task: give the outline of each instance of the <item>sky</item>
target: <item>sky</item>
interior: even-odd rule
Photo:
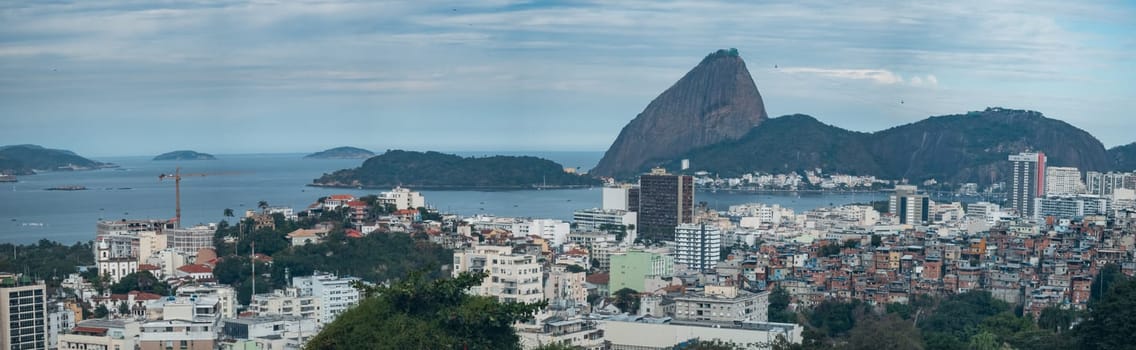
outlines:
[[[759,88],[770,117],[804,112],[828,124],[859,131],[876,131],[938,115],[963,113],[991,106],[1035,110],[1087,130],[1109,147],[1136,142],[1136,2],[1045,0],[715,2],[711,1],[408,1],[66,1],[0,1],[0,145],[29,143],[72,150],[84,156],[152,155],[180,148],[212,153],[310,152],[346,144],[368,148],[456,151],[602,151],[648,103],[711,52],[721,48],[738,48]]]

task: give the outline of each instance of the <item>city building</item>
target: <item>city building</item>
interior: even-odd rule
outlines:
[[[625,210],[617,209],[604,209],[594,208],[590,209],[576,210],[573,214],[573,220],[576,226],[575,230],[580,231],[598,231],[625,230],[628,234],[633,236],[636,228],[637,220],[637,213]]]
[[[138,350],[160,350],[175,349],[198,350],[210,350],[215,349],[220,317],[220,304],[218,299],[213,297],[166,297],[147,303],[145,307],[146,321],[141,324],[138,339]]]
[[[388,192],[383,192],[378,195],[378,203],[394,205],[396,210],[415,209],[426,206],[424,197],[421,193],[400,187],[397,187]]]
[[[924,225],[928,223],[930,219],[930,199],[927,195],[919,193],[918,187],[909,185],[896,185],[893,193],[889,198],[889,212],[894,214],[897,218],[899,224],[914,225]]]
[[[108,239],[104,240],[97,240],[95,244],[96,248],[96,264],[101,275],[108,278],[112,283],[116,283],[127,275],[137,272],[139,264],[135,253],[129,253],[129,255],[124,255],[115,251],[120,248],[124,246],[113,242],[123,242],[117,239]],[[136,252],[136,249],[132,249],[131,252]],[[137,240],[132,241],[137,243]]]
[[[1036,198],[1034,207],[1035,211],[1032,217],[1036,220],[1041,220],[1047,217],[1053,217],[1059,219],[1067,219],[1082,218],[1087,215],[1107,215],[1110,207],[1110,200],[1096,196],[1084,195],[1080,196],[1050,196],[1043,198]]]
[[[571,272],[566,265],[553,265],[544,284],[544,298],[549,300],[550,303],[561,302],[571,306],[580,305],[587,305],[587,292],[585,284],[585,274],[583,271],[577,272]]]
[[[675,349],[696,340],[729,342],[739,344],[749,344],[757,342],[770,343],[780,337],[791,344],[799,344],[803,341],[802,333],[804,328],[800,325],[783,323],[738,322],[723,323],[678,321],[665,322],[658,319],[612,319],[598,322],[598,328],[603,331],[604,337],[610,344],[609,350]]]
[[[237,316],[236,307],[237,309],[236,292],[232,286],[210,283],[196,285],[184,285],[177,288],[176,292],[176,296],[181,297],[192,298],[204,296],[217,298],[220,309],[220,317],[225,318],[233,318]]]
[[[702,272],[712,272],[721,256],[721,232],[717,226],[703,224],[685,224],[677,226],[675,230],[675,243],[674,262],[685,266],[691,270]]]
[[[193,257],[202,248],[212,248],[213,244],[212,239],[217,226],[211,224],[209,225],[201,225],[188,228],[180,228],[168,229],[164,231],[167,237],[168,247],[178,253]]]
[[[223,339],[230,340],[234,345],[242,343],[247,344],[245,348],[233,347],[237,349],[301,349],[308,340],[318,334],[318,325],[314,319],[280,315],[270,315],[266,316],[245,317],[237,319],[222,319],[221,334]]]
[[[58,350],[125,350],[136,349],[137,337],[140,330],[140,324],[133,320],[112,320],[94,319],[81,321],[73,328],[60,334]]]
[[[1046,158],[1044,153],[1021,153],[1016,155],[1010,155],[1008,160],[1012,163],[1011,170],[1011,185],[1009,193],[1009,200],[1010,208],[1015,209],[1020,217],[1030,217],[1034,212],[1035,198],[1043,196],[1046,188],[1045,180]]]
[[[674,228],[681,224],[693,222],[694,195],[693,177],[688,176],[667,174],[665,170],[656,168],[651,173],[640,176],[639,181],[640,185],[639,190],[638,230],[640,237],[661,240],[672,240],[674,236]]]
[[[48,312],[46,294],[46,286],[44,281],[36,281],[28,276],[4,273],[0,273],[0,319],[4,320],[0,325],[0,349],[48,349]]]
[[[557,246],[564,244],[567,240],[567,236],[570,230],[570,224],[561,220],[549,219],[535,219],[531,220],[526,220],[515,223],[512,228],[513,237],[520,237],[537,236],[551,243],[552,245]]]
[[[299,295],[319,298],[320,302],[317,308],[321,312],[317,321],[321,324],[329,324],[340,314],[361,301],[361,294],[353,285],[360,278],[350,277],[341,277],[330,274],[318,272],[310,276],[293,277],[292,282],[293,286],[299,289]],[[304,305],[298,305],[302,309]]]
[[[675,320],[722,322],[728,323],[739,321],[766,322],[768,318],[768,302],[769,292],[754,293],[742,290],[735,286],[721,285],[707,285],[703,292],[684,295],[674,298],[675,306]]]
[[[1045,195],[1052,196],[1070,196],[1078,194],[1084,190],[1084,186],[1079,169],[1072,167],[1051,167],[1046,167],[1045,184]]]
[[[488,272],[481,285],[470,288],[470,294],[496,297],[503,302],[522,302],[527,303],[538,302],[544,298],[544,293],[542,283],[543,275],[541,265],[533,255],[514,253],[512,247],[504,246],[490,246],[480,245],[454,253],[453,277],[465,272]]]
[[[284,289],[277,289],[270,293],[254,294],[249,305],[249,311],[259,316],[282,315],[310,318],[316,320],[322,319],[321,310],[321,298],[308,294],[302,293],[299,288],[293,287],[288,287]]]
[[[1133,189],[1129,185],[1130,180],[1136,178],[1136,174],[1130,173],[1126,173],[1112,172],[1104,173],[1093,171],[1088,171],[1085,176],[1086,193],[1091,195],[1106,196],[1112,195],[1115,190],[1121,188],[1126,188]]]
[[[674,275],[674,258],[665,252],[657,250],[632,250],[624,252],[610,254],[610,269],[609,292],[614,293],[622,289],[627,288],[640,292],[647,293],[654,292],[645,290],[647,278],[654,278],[669,277]]]
[[[633,202],[631,197],[634,187],[628,184],[618,184],[603,187],[602,194],[602,205],[601,209],[606,210],[614,210],[633,211],[638,208],[631,206]]]

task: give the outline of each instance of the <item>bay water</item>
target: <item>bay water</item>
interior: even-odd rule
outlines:
[[[181,198],[183,226],[223,220],[224,209],[230,208],[239,216],[247,209],[256,209],[259,200],[274,206],[289,206],[301,211],[320,197],[342,193],[359,196],[381,192],[373,190],[322,188],[305,186],[324,173],[360,166],[362,159],[303,160],[303,154],[244,154],[240,155],[217,155],[217,161],[152,161],[150,157],[109,157],[96,160],[118,164],[120,168],[70,172],[50,172],[20,177],[18,183],[0,183],[0,242],[29,243],[44,239],[70,243],[93,239],[97,220],[173,218],[175,214],[174,184],[170,178],[159,182],[158,175],[173,173],[176,167],[182,167]],[[468,215],[480,214],[517,217],[550,218],[570,221],[574,210],[599,207],[602,201],[600,188],[560,190],[470,191],[422,191],[428,204],[444,212]],[[754,202],[777,204],[800,211],[827,206],[886,199],[883,193],[756,193],[698,192],[695,202],[707,202],[712,208],[724,210],[730,205]],[[588,170],[602,157],[603,152],[454,152],[462,156],[513,155],[530,155],[553,160],[565,166]],[[46,188],[72,185],[87,187],[80,191],[50,191]],[[204,176],[183,176],[186,174],[208,174]]]

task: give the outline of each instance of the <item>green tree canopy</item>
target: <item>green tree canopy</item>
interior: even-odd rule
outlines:
[[[135,273],[129,274],[120,279],[118,283],[110,286],[110,292],[117,294],[124,294],[133,291],[147,292],[162,295],[168,295],[171,290],[169,285],[153,276],[149,271],[141,271]]]
[[[1092,304],[1087,319],[1079,325],[1076,330],[1078,339],[1082,349],[1093,350],[1102,349],[1133,349],[1136,345],[1133,341],[1133,337],[1136,332],[1136,280],[1130,279],[1121,275],[1114,280],[1111,285],[1100,299]]]
[[[520,349],[519,338],[512,329],[513,323],[529,319],[546,304],[500,303],[493,297],[477,296],[466,293],[468,288],[479,285],[486,274],[463,273],[457,277],[431,280],[420,270],[388,287],[358,286],[366,297],[360,304],[341,315],[308,343],[308,349]]]

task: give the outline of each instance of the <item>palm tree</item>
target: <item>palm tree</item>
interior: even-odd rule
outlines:
[[[234,213],[233,209],[229,208],[225,208],[223,214],[226,217],[230,218],[234,217]]]
[[[258,202],[258,207],[263,210],[269,207],[269,205],[267,201],[262,200]]]

